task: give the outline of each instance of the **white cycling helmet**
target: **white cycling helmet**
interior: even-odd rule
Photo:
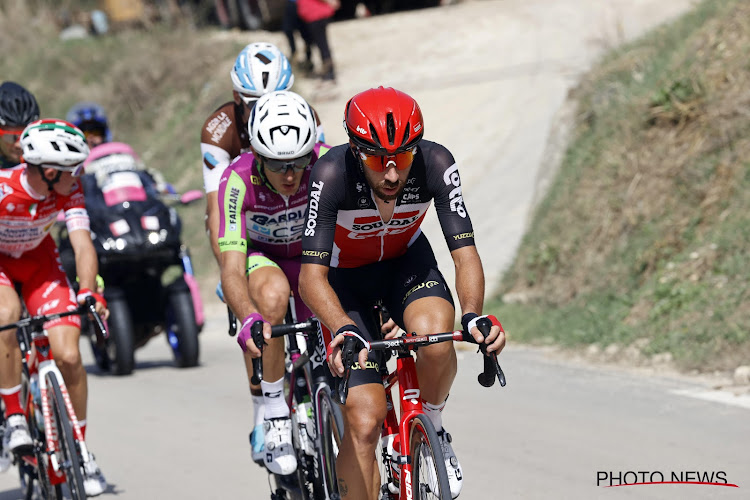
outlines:
[[[311,153],[317,140],[317,128],[312,108],[302,97],[292,91],[276,91],[262,96],[253,107],[248,123],[248,128],[251,145],[255,152],[268,159],[283,160],[299,158]]]
[[[41,165],[63,171],[76,172],[89,155],[89,149],[84,134],[72,124],[63,120],[49,119],[42,119],[31,123],[24,129],[20,141],[23,152],[23,158],[26,163],[34,165]]]
[[[288,90],[293,86],[294,78],[290,63],[286,57],[275,45],[268,43],[254,43],[246,46],[237,57],[230,74],[234,90],[236,90],[247,104],[265,94],[277,90]]]

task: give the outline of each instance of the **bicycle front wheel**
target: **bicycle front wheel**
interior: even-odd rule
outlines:
[[[69,415],[59,383],[54,373],[48,373],[46,377],[47,386],[52,393],[50,404],[57,431],[57,436],[59,444],[59,457],[62,469],[65,475],[72,500],[83,500],[87,499],[83,484],[82,469],[74,437]]]
[[[318,483],[316,487],[316,497],[332,500],[339,500],[339,496],[336,472],[336,460],[343,435],[343,417],[340,409],[333,401],[330,396],[330,391],[322,390],[318,392],[317,401],[316,425],[319,433],[318,459]]]
[[[413,470],[412,486],[414,500],[421,500],[436,499],[443,500],[451,500],[451,495],[448,476],[443,453],[438,436],[430,420],[423,414],[417,414],[411,422],[410,439],[410,457]]]

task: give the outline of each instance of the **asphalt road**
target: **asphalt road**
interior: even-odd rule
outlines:
[[[510,347],[502,355],[502,365],[507,376],[507,387],[482,388],[476,381],[482,358],[472,350],[459,352],[459,370],[444,418],[465,473],[464,499],[517,498],[545,499],[550,498],[746,498],[750,482],[750,408],[703,400],[683,395],[707,390],[705,386],[680,380],[641,376],[627,372],[584,366],[549,357],[542,350]],[[224,318],[210,320],[201,339],[202,366],[191,369],[175,369],[165,340],[157,337],[137,353],[137,367],[133,376],[118,378],[100,375],[91,362],[88,345],[81,345],[89,368],[90,408],[88,441],[111,486],[102,499],[133,500],[155,499],[196,500],[210,498],[269,499],[266,473],[251,461],[247,435],[251,426],[251,407],[239,347],[225,332]],[[661,472],[668,481],[672,472],[724,472],[723,478],[741,488],[699,485],[646,485],[603,488],[604,482],[597,486],[597,472]],[[13,469],[0,476],[0,500],[19,499],[18,477]]]

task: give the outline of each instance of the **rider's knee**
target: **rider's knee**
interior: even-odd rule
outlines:
[[[82,359],[77,345],[65,345],[60,347],[53,353],[56,364],[60,367],[61,371],[67,372],[68,371],[73,370],[82,365]]]
[[[269,280],[260,287],[260,297],[259,304],[262,308],[262,312],[264,316],[273,317],[279,317],[283,319],[287,309],[290,293],[290,289],[289,285],[278,280]]]
[[[19,320],[21,312],[20,303],[13,303],[13,301],[0,301],[0,324],[5,324],[12,323]],[[2,333],[10,333],[13,338],[15,338],[15,334],[13,330],[3,330]]]
[[[385,404],[380,407],[379,405],[365,404],[363,408],[354,407],[359,405],[355,405],[347,409],[346,418],[346,430],[350,435],[355,446],[368,449],[373,448],[380,438],[382,427],[386,414]],[[348,407],[351,402],[347,402]]]

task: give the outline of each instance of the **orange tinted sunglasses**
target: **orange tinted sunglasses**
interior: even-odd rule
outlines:
[[[362,163],[375,172],[383,172],[393,164],[397,170],[404,170],[410,167],[413,161],[416,151],[416,147],[409,150],[391,155],[388,154],[382,155],[373,154],[366,151],[361,148],[357,148],[358,153]]]

